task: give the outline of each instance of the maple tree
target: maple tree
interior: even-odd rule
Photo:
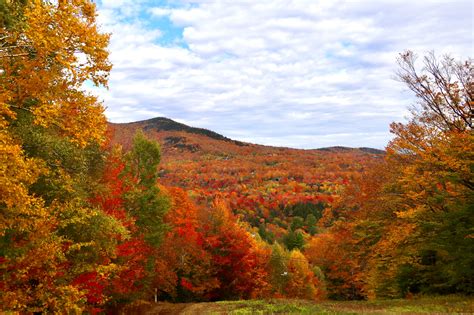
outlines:
[[[160,254],[157,264],[155,284],[158,289],[166,296],[172,297],[174,301],[197,300],[204,299],[208,293],[218,287],[218,281],[213,272],[211,256],[204,248],[204,237],[200,229],[201,225],[198,218],[199,214],[199,210],[195,204],[190,200],[185,191],[178,188],[167,188],[166,190],[172,201],[172,205],[169,211],[164,218],[170,229],[165,236],[163,242],[159,250]]]
[[[268,259],[267,267],[268,277],[268,283],[271,284],[267,296],[280,298],[282,297],[308,299],[322,298],[325,294],[325,290],[322,282],[313,271],[312,267],[306,257],[300,251],[296,249],[289,251],[276,242],[271,248],[271,253]]]
[[[110,276],[110,280],[106,285],[106,292],[113,299],[108,305],[114,305],[132,301],[152,295],[156,282],[156,275],[162,253],[160,247],[167,228],[163,218],[169,207],[169,201],[164,189],[159,187],[157,181],[157,167],[161,155],[159,145],[155,142],[149,140],[141,133],[137,133],[134,139],[132,149],[124,154],[119,146],[111,149],[103,176],[103,181],[107,188],[92,199],[95,203],[99,204],[105,213],[119,221],[121,226],[126,229],[128,235],[118,235],[115,256],[111,261],[118,267]],[[172,276],[167,274],[170,282]]]
[[[243,226],[239,224],[223,199],[218,197],[212,202],[212,207],[204,209],[200,216],[203,225],[204,247],[211,254],[215,275],[219,283],[219,287],[210,292],[210,298],[215,299],[244,298],[248,298],[257,294],[253,291],[262,291],[264,286],[266,286],[265,279],[266,270],[262,264],[263,262],[256,256],[259,252],[257,243]]]
[[[317,291],[321,289],[319,286],[319,282],[311,268],[310,264],[302,253],[297,250],[293,250],[290,254],[287,267],[288,271],[287,271],[289,280],[285,289],[287,293],[286,296],[293,298],[314,299],[323,293]]]
[[[0,58],[2,74],[1,95],[2,113],[3,119],[14,119],[17,111],[27,111],[32,113],[34,123],[44,127],[53,126],[73,141],[83,146],[92,140],[104,140],[105,119],[102,114],[103,108],[94,97],[84,92],[81,85],[88,80],[97,85],[106,85],[108,74],[111,68],[108,58],[107,48],[109,36],[98,32],[95,22],[95,5],[89,1],[61,1],[56,4],[45,1],[27,1],[18,23],[2,25]],[[17,4],[13,1],[10,6],[15,8]]]
[[[140,297],[141,281],[147,277],[147,273],[145,268],[151,249],[144,240],[142,235],[136,233],[138,228],[135,224],[135,220],[127,211],[125,205],[124,195],[130,188],[126,186],[122,176],[125,166],[123,155],[120,148],[114,148],[107,157],[106,163],[102,175],[102,186],[100,191],[97,191],[91,199],[92,204],[96,205],[109,216],[115,218],[119,224],[127,232],[115,236],[116,243],[115,252],[110,259],[115,268],[110,273],[108,278],[104,279],[92,278],[86,274],[88,282],[84,284],[81,283],[83,289],[91,296],[97,295],[96,288],[101,287],[104,298],[102,302],[106,302],[108,306],[115,306],[125,301],[131,301]],[[91,288],[93,293],[90,293]]]

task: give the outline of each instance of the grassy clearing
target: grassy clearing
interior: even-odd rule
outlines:
[[[227,314],[238,315],[257,314],[330,314],[326,310],[313,302],[300,300],[287,300],[280,299],[276,300],[261,300],[239,301],[230,301],[218,302],[214,303],[226,310]],[[226,314],[219,311],[215,313],[211,311],[209,314]]]
[[[421,297],[408,300],[404,299],[365,301],[360,301],[324,302],[319,305],[338,314],[370,313],[379,314],[427,313],[433,314],[446,313],[452,314],[459,313],[474,313],[474,299],[460,296],[445,296],[441,297]]]
[[[182,303],[178,304],[166,303],[147,303],[147,305],[140,305],[144,308],[132,307],[122,311],[121,314],[184,314],[215,315],[227,314],[231,315],[288,314],[421,314],[474,314],[474,297],[452,296],[442,296],[438,297],[420,297],[409,300],[405,299],[366,301],[328,301],[318,302],[303,300],[271,299],[272,300],[251,300],[225,301],[210,303]]]
[[[457,313],[470,314],[474,314],[474,298],[470,298],[459,296],[445,296],[443,297],[424,297],[408,300],[404,299],[390,300],[364,301],[326,301],[317,303],[309,301],[293,300],[275,300],[229,301],[213,303],[223,308],[214,312],[211,309],[209,314],[230,314],[234,315],[255,314],[367,314],[365,313],[376,314],[429,313],[434,314],[446,313],[453,314]]]

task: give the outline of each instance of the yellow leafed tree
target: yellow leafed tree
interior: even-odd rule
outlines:
[[[99,251],[112,244],[94,244],[74,237],[71,231],[77,232],[77,227],[90,225],[93,220],[106,223],[105,234],[110,239],[110,234],[121,230],[111,227],[116,223],[89,209],[85,198],[79,198],[79,193],[72,191],[77,183],[73,181],[73,167],[67,167],[64,157],[67,152],[77,152],[93,143],[99,144],[103,141],[106,124],[102,106],[96,98],[83,90],[84,84],[106,85],[111,66],[106,48],[109,40],[108,34],[100,34],[95,21],[95,5],[87,0],[42,1],[38,0],[10,1],[0,1],[0,132],[0,285],[1,289],[0,298],[1,309],[28,312],[42,311],[81,310],[84,300],[78,289],[71,285],[64,277],[64,268],[77,253],[73,253],[71,244],[77,242],[79,248],[87,246]],[[50,193],[41,187],[52,187],[52,179],[74,198],[65,197],[57,193]],[[41,135],[47,145],[45,148],[32,148],[30,135]],[[79,264],[74,272],[80,272],[87,267]]]

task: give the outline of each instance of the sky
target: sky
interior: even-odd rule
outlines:
[[[167,117],[194,127],[210,129],[233,139],[260,144],[307,149],[339,145],[343,146],[384,148],[390,139],[389,124],[394,121],[407,121],[409,106],[416,103],[414,96],[403,84],[395,79],[398,54],[409,48],[421,58],[432,50],[437,55],[448,54],[462,61],[473,56],[473,5],[471,0],[427,0],[419,1],[375,0],[370,1],[310,0],[157,0],[98,0],[97,5],[100,30],[111,33],[110,59],[114,66],[110,76],[109,89],[92,89],[104,103],[108,120],[112,122],[128,122],[159,117]]]

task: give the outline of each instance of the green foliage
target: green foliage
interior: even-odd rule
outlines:
[[[68,261],[74,263],[74,270],[69,271],[71,274],[92,271],[106,259],[115,256],[115,251],[119,239],[126,239],[129,233],[123,225],[117,220],[112,217],[107,215],[99,209],[93,209],[86,203],[79,199],[69,201],[56,210],[55,217],[59,222],[56,234],[62,238],[68,249],[65,254]]]
[[[166,226],[163,222],[163,218],[170,206],[168,198],[162,193],[157,185],[158,175],[158,167],[161,157],[160,147],[158,143],[147,139],[140,130],[135,136],[132,149],[125,156],[126,165],[123,176],[127,183],[129,189],[124,196],[126,209],[131,216],[135,217],[137,226],[140,228],[139,233],[143,233],[145,239],[151,246],[158,247],[166,230]]]
[[[425,284],[419,289],[423,292],[439,294],[456,293],[474,294],[474,238],[472,238],[474,228],[474,201],[471,197],[471,202],[467,204],[459,205],[454,209],[446,212],[436,213],[430,216],[430,220],[426,220],[421,226],[422,234],[430,236],[424,243],[420,252],[420,268]]]
[[[306,218],[305,223],[308,229],[308,231],[311,236],[315,235],[318,231],[318,229],[316,225],[318,221],[318,220],[313,214],[309,214]]]
[[[158,175],[158,167],[161,157],[160,147],[158,143],[147,139],[141,131],[136,134],[131,151],[125,155],[126,165],[123,176],[130,188],[124,195],[126,209],[130,215],[136,218],[136,223],[140,230],[139,232],[144,234],[145,239],[151,246],[158,247],[166,230],[166,226],[163,222],[163,218],[170,206],[168,198],[162,193],[157,185]]]
[[[283,242],[287,249],[291,251],[291,250],[296,249],[301,249],[305,246],[305,242],[303,234],[299,231],[295,231],[291,229],[290,228],[287,235],[283,238]]]
[[[307,203],[309,202],[304,203],[300,202],[293,205],[289,206],[284,209],[285,214],[289,216],[296,216],[300,217],[306,220],[308,216],[311,215],[315,217],[317,222],[322,216],[322,214],[326,206],[326,204],[321,202],[315,203]]]
[[[150,187],[155,186],[158,178],[158,170],[157,168],[161,159],[161,150],[159,144],[155,141],[148,140],[140,129],[135,135],[131,151],[126,154],[127,166],[127,171],[137,180],[137,184],[143,187]]]
[[[291,230],[296,231],[294,230],[301,229],[303,227],[304,223],[304,219],[298,216],[294,216],[290,226]]]
[[[14,1],[4,0],[0,0],[0,27],[10,28],[14,26],[14,25],[22,20],[22,12],[28,0],[18,0]]]
[[[259,224],[258,233],[261,238],[261,239],[270,244],[273,244],[275,240],[275,236],[273,232],[267,230],[265,226],[265,224]]]
[[[84,147],[80,147],[59,133],[53,128],[46,128],[33,124],[33,116],[30,112],[20,111],[17,115],[17,119],[10,127],[11,132],[17,136],[21,142],[26,156],[43,160],[48,169],[48,172],[40,176],[37,181],[30,188],[31,192],[42,197],[47,205],[59,201],[64,202],[76,198],[87,198],[94,194],[101,189],[99,182],[100,177],[104,170],[105,160],[105,153],[96,142],[92,142]]]
[[[275,243],[272,245],[272,249],[271,256],[269,261],[270,277],[270,282],[273,290],[278,293],[283,294],[289,280],[288,270],[287,266],[289,258],[289,254],[279,243]]]

